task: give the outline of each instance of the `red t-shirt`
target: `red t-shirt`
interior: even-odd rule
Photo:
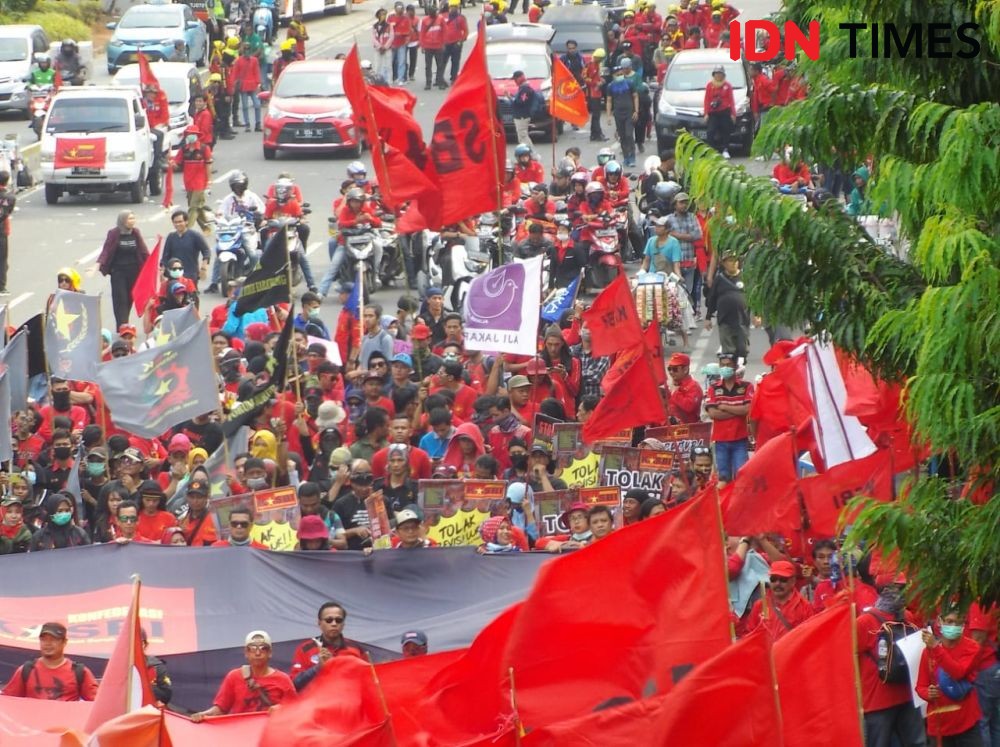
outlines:
[[[701,411],[701,405],[704,398],[704,394],[700,386],[693,377],[689,376],[671,391],[669,402],[669,415],[677,419],[678,423],[696,423],[700,421]]]
[[[316,638],[312,638],[305,641],[298,646],[294,654],[291,670],[291,676],[294,677],[318,663],[319,645]],[[345,645],[339,648],[333,648],[329,646],[324,646],[334,657],[341,656],[354,656],[361,659],[365,658],[360,650],[352,646]]]
[[[235,714],[267,711],[269,707],[262,702],[259,690],[265,691],[270,704],[274,705],[293,700],[296,694],[291,678],[283,672],[275,670],[266,675],[253,677],[258,689],[251,690],[242,674],[242,668],[237,668],[227,673],[212,704],[227,714]]]
[[[952,700],[942,692],[939,698],[931,700],[928,695],[929,685],[938,685],[938,670],[942,669],[956,681],[973,682],[978,671],[978,664],[981,654],[981,647],[969,637],[962,636],[952,648],[942,644],[922,652],[915,689],[920,696],[928,701],[927,718],[927,731],[930,736],[952,736],[961,734],[975,727],[982,715],[977,694],[973,691],[960,701]]]
[[[820,612],[832,604],[841,592],[849,589],[846,581],[842,579],[835,586],[831,580],[827,579],[819,582],[813,592],[813,605],[816,611]],[[874,605],[878,595],[877,590],[855,578],[853,599],[857,610],[862,611]]]
[[[763,602],[759,599],[754,603],[747,621],[745,629],[749,633],[762,624],[769,632],[773,640],[777,640],[792,629],[806,620],[815,613],[809,602],[796,590],[785,603],[780,605],[776,603],[771,593],[767,594],[768,611],[766,618],[763,613]]]
[[[425,451],[417,447],[410,446],[409,453],[410,478],[415,480],[431,478],[431,464],[429,456]],[[386,476],[386,472],[388,453],[388,446],[376,452],[373,456],[371,462],[372,473],[375,478],[382,478]]]
[[[878,675],[877,656],[877,647],[880,630],[884,619],[888,617],[885,613],[881,613],[881,618],[869,611],[858,615],[856,623],[857,629],[857,645],[863,709],[865,713],[884,709],[912,701],[910,683],[883,683]],[[912,622],[910,615],[906,613],[906,622]]]
[[[165,511],[158,511],[154,514],[150,515],[140,511],[138,519],[136,534],[138,539],[143,539],[152,542],[161,542],[164,529],[177,525],[176,517],[172,513]]]
[[[721,380],[708,388],[706,402],[706,410],[714,404],[743,405],[750,405],[753,395],[753,384],[737,379],[731,389],[727,389]],[[747,417],[733,417],[723,420],[713,420],[713,424],[711,440],[715,442],[720,441],[737,441],[748,437]]]
[[[6,696],[22,697],[46,700],[73,701],[82,700],[93,701],[96,696],[98,685],[96,679],[89,669],[84,669],[81,689],[77,685],[77,677],[73,670],[73,662],[67,658],[58,667],[49,668],[39,658],[35,662],[25,684],[22,674],[23,665],[16,670],[1,693]]]

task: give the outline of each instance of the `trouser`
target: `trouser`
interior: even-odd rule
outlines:
[[[723,112],[713,112],[708,115],[707,133],[706,138],[709,145],[719,151],[727,150],[733,124],[730,112],[727,110]]]
[[[980,672],[975,683],[982,715],[979,724],[980,731],[984,747],[1000,747],[1000,665],[994,664],[993,666]]]
[[[417,68],[419,46],[415,45],[407,47],[408,62],[407,66],[408,78],[411,81],[415,79],[415,72]]]
[[[513,122],[515,127],[517,143],[522,144],[532,144],[530,136],[530,118],[514,118]]]
[[[393,54],[392,50],[379,50],[375,52],[375,71],[377,75],[391,81],[393,75]]]
[[[622,152],[623,159],[629,165],[633,165],[629,162],[634,162],[635,155],[634,125],[631,111],[614,111],[613,114],[617,133]]]
[[[650,96],[646,93],[639,96],[638,101],[639,106],[637,119],[634,124],[634,131],[635,141],[637,145],[644,145],[651,118],[651,108],[652,104]]]
[[[732,353],[745,360],[748,356],[749,340],[749,326],[745,327],[741,324],[718,323],[720,345],[723,352]]]
[[[199,228],[204,232],[210,229],[213,222],[211,211],[206,207],[205,190],[187,191],[188,211],[190,217],[197,221]]]
[[[132,303],[132,290],[139,275],[139,267],[137,266],[119,269],[112,268],[110,275],[113,311],[117,328],[129,322]]]
[[[461,55],[463,44],[462,42],[448,43],[445,48],[444,57],[444,62],[443,66],[450,64],[449,78],[451,82],[454,82],[458,74],[460,65]]]
[[[215,100],[216,118],[216,127],[218,136],[220,137],[233,134],[230,124],[231,104],[229,97],[220,97]]]
[[[434,84],[443,84],[443,50],[439,49],[431,50],[424,50],[425,64],[425,82],[426,86],[430,86]],[[434,74],[434,68],[436,64],[436,78]]]
[[[423,232],[414,232],[416,233],[402,234],[399,235],[400,248],[402,252],[403,263],[407,279],[407,284],[410,289],[415,289],[417,274],[420,268],[420,260],[422,256],[423,242]]]
[[[601,116],[604,111],[604,103],[602,98],[592,98],[588,100],[591,116],[590,137],[593,139],[603,138],[604,136],[601,125]]]
[[[335,239],[330,239],[331,244],[336,244],[333,248],[333,254],[331,263],[321,281],[319,287],[319,294],[324,297],[329,293],[331,287],[336,280],[344,263],[347,259],[346,248]],[[376,273],[381,263],[383,254],[383,246],[380,238],[375,238],[372,259]],[[352,278],[352,282],[356,282],[356,278]]]
[[[396,83],[407,80],[407,48],[405,44],[392,49],[392,69],[393,67],[392,80]]]
[[[254,120],[255,128],[259,129],[261,125],[261,104],[257,94],[254,90],[249,92],[241,92],[240,96],[242,107],[245,126],[249,127],[249,109],[252,104],[254,112]]]
[[[741,467],[749,460],[748,443],[747,438],[733,441],[714,441],[716,467],[720,480],[727,482],[731,481],[740,467]]]
[[[959,734],[945,736],[941,736],[939,743],[941,747],[984,747],[984,743],[980,731],[978,724],[977,725]]]
[[[8,269],[9,263],[8,237],[0,227],[0,291],[7,291],[7,285]]]
[[[164,140],[164,131],[158,128],[151,128],[150,132],[154,139],[154,148],[155,160],[158,165],[162,164],[165,157],[164,154],[163,144]]]
[[[266,91],[270,90],[271,78],[271,64],[266,61],[262,55],[258,60],[261,80],[261,90]]]

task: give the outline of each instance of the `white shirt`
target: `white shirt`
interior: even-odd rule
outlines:
[[[261,198],[250,190],[246,190],[241,198],[232,192],[223,200],[221,208],[222,216],[227,219],[232,219],[238,215],[238,207],[242,206],[243,210],[255,209],[259,217],[262,219],[265,211],[265,204]]]

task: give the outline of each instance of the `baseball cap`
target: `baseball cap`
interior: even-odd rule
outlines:
[[[431,329],[426,324],[416,324],[411,331],[411,338],[415,340],[423,340],[428,339],[432,336]]]
[[[400,363],[410,368],[413,368],[413,363],[412,358],[409,354],[405,353],[399,353],[392,357],[391,363]]]
[[[681,192],[676,194],[674,198],[675,204],[676,202],[689,201],[691,197],[686,192]]]
[[[795,567],[791,562],[784,560],[780,560],[771,564],[770,569],[770,575],[785,578],[794,578],[798,575]]]
[[[403,523],[410,521],[421,521],[422,517],[417,506],[410,504],[395,514],[397,527]]]
[[[119,325],[118,332],[119,336],[129,335],[136,336],[137,333],[135,325],[125,324]]]
[[[46,635],[50,635],[58,639],[63,640],[67,639],[68,635],[66,626],[58,622],[45,622],[42,626],[39,632],[39,637]]]
[[[507,385],[508,390],[521,387],[530,386],[530,380],[525,375],[515,375],[510,378]]]
[[[426,634],[422,631],[416,630],[412,630],[404,633],[401,637],[401,645],[404,645],[408,643],[413,643],[420,646],[426,647],[428,644],[428,640]]]
[[[438,287],[431,287],[427,289],[425,296],[428,299],[435,296],[443,296],[443,290]]]
[[[140,463],[144,461],[141,452],[136,447],[129,447],[122,453],[121,457],[128,460]]]
[[[245,646],[248,646],[254,643],[263,643],[270,647],[272,644],[271,638],[267,632],[262,630],[255,630],[248,633],[245,639]],[[260,641],[256,641],[258,638],[263,640]]]
[[[681,353],[673,353],[669,359],[667,365],[670,366],[690,366],[690,358],[688,355]]]
[[[168,452],[188,451],[192,448],[192,444],[189,438],[180,432],[172,437],[168,445]]]
[[[661,226],[666,226],[669,220],[669,216],[662,216],[653,219],[654,225]]]
[[[89,460],[93,458],[97,460],[104,461],[108,461],[108,450],[106,447],[98,446],[89,450],[86,455],[86,459]]]
[[[183,283],[179,282],[175,282],[170,285],[169,290],[169,294],[173,295],[178,293],[187,292],[187,288]]]
[[[20,505],[24,503],[21,498],[13,495],[7,495],[0,502],[0,506],[6,507],[12,505],[16,504]]]
[[[322,518],[317,515],[308,515],[301,518],[297,534],[299,540],[325,539],[329,537],[329,532]]]
[[[209,495],[209,485],[205,480],[199,479],[190,480],[187,490],[187,494]]]
[[[546,455],[551,455],[552,451],[551,445],[543,441],[534,441],[531,446],[530,453],[534,453],[538,452],[548,454]]]
[[[338,447],[331,452],[330,457],[330,466],[337,468],[346,464],[349,464],[352,458],[350,450],[345,447]]]

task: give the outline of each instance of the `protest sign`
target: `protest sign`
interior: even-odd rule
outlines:
[[[294,487],[282,487],[254,492],[255,521],[251,529],[251,540],[264,545],[269,549],[277,551],[293,551],[297,543],[297,527],[300,516],[296,491]]]
[[[418,504],[424,512],[428,537],[442,546],[481,545],[478,529],[480,524],[501,508],[505,495],[506,484],[502,481],[420,480],[418,484]]]
[[[644,435],[648,439],[655,439],[663,444],[663,449],[669,452],[682,454],[686,459],[690,459],[691,450],[696,447],[709,447],[712,426],[711,422],[671,425],[647,428]]]
[[[601,484],[605,486],[615,486],[624,491],[633,488],[640,488],[652,495],[662,495],[664,479],[668,482],[673,464],[673,455],[668,452],[627,447],[607,446],[602,449],[599,469]]]
[[[540,536],[549,536],[567,533],[570,529],[559,521],[563,513],[579,500],[579,489],[566,489],[553,491],[537,492],[533,496],[535,511],[535,518]]]
[[[578,451],[585,449],[581,439],[582,424],[577,422],[557,423],[553,425],[553,455],[557,460],[564,457],[571,459],[578,456]]]
[[[546,443],[550,448],[554,448],[555,434],[555,429],[558,424],[561,424],[559,420],[541,413],[536,413],[534,417],[532,432],[532,443]]]
[[[380,495],[372,493],[365,500],[373,549],[386,549],[391,547],[391,530],[389,518],[385,506],[385,502]]]
[[[215,524],[217,536],[223,540],[228,540],[230,535],[230,512],[237,507],[253,507],[253,494],[247,493],[234,495],[221,495],[210,499],[209,508],[210,514]]]

